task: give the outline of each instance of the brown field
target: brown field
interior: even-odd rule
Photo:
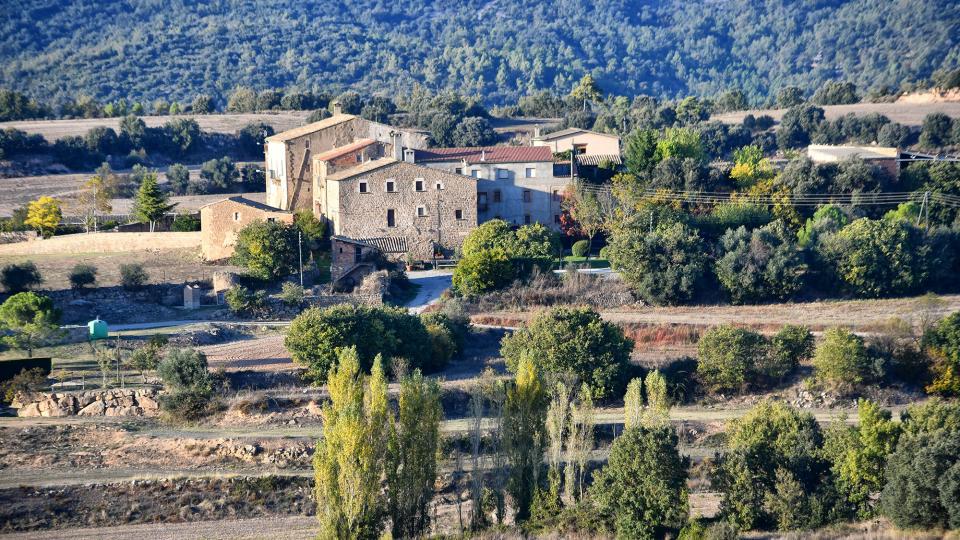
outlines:
[[[74,203],[81,185],[91,177],[92,173],[46,175],[10,178],[0,178],[0,216],[10,216],[14,210],[41,196],[50,196],[62,201],[64,216],[78,215]],[[202,205],[227,197],[233,194],[216,194],[173,197],[172,201],[179,204],[175,211],[186,212],[196,211]],[[112,203],[114,214],[124,214],[129,212],[133,199],[114,199]],[[200,166],[189,166],[191,178],[199,178]],[[263,202],[266,193],[254,193],[244,196]],[[158,173],[159,183],[166,183],[166,177],[161,169]],[[242,166],[246,162],[239,162],[237,167]]]
[[[262,122],[272,126],[276,132],[285,131],[304,124],[311,111],[285,111],[281,112],[273,112],[238,114],[183,115],[173,116],[141,116],[148,127],[159,127],[174,118],[188,118],[195,119],[203,131],[219,133],[235,133],[249,123]],[[66,136],[77,135],[83,136],[90,128],[104,126],[119,131],[120,118],[96,118],[92,119],[42,120],[0,122],[0,129],[13,128],[42,135],[50,142]]]
[[[942,112],[954,118],[960,118],[960,102],[912,103],[898,103],[864,103],[848,105],[823,106],[826,118],[832,120],[850,113],[857,115],[864,115],[872,113],[878,113],[887,117],[892,121],[906,125],[919,127],[927,114],[935,112]],[[739,124],[747,114],[760,115],[768,115],[778,122],[787,109],[754,109],[713,115],[711,119],[730,124]]]

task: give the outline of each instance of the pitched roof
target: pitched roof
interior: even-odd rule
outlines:
[[[283,213],[291,213],[291,212],[278,208],[273,207],[260,202],[245,198],[241,195],[229,197],[212,202],[200,207],[203,208],[219,204],[229,201],[244,205],[256,209],[268,212]]]
[[[576,155],[577,165],[592,166],[598,166],[604,163],[610,163],[616,165],[622,165],[622,159],[620,155],[614,154],[612,155]]]
[[[355,115],[339,114],[325,119],[276,134],[265,139],[266,142],[283,142],[298,138],[357,118]]]
[[[349,153],[359,150],[376,143],[373,139],[365,138],[363,139],[359,139],[350,144],[335,148],[322,153],[314,157],[315,160],[323,161],[327,161],[335,159]]]
[[[386,166],[401,162],[389,157],[385,157],[374,160],[371,160],[346,169],[341,170],[327,176],[326,179],[336,181],[344,180],[379,169]]]
[[[580,134],[589,134],[618,139],[619,137],[615,135],[577,128],[567,128],[536,137],[532,140],[550,140]]]
[[[396,236],[398,237],[385,237],[365,238],[360,240],[366,245],[374,247],[385,253],[404,253],[408,251],[406,237]]]
[[[415,150],[415,162],[437,162],[464,161],[469,164],[484,163],[517,163],[540,162],[552,162],[553,158],[550,148],[545,146],[492,146],[486,147],[436,148],[420,150]]]

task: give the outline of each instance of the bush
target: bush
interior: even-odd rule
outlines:
[[[452,338],[455,347],[454,354],[460,354],[463,350],[470,327],[470,319],[466,315],[443,312],[424,313],[420,317],[423,323],[429,329],[430,326],[438,326],[447,330]]]
[[[292,322],[285,341],[286,348],[290,351],[294,361],[308,369],[306,376],[319,385],[325,382],[328,371],[337,359],[337,351],[344,348],[355,347],[363,370],[368,372],[375,358],[379,353],[386,360],[401,358],[406,359],[411,370],[420,369],[425,372],[434,370],[443,364],[442,359],[432,359],[429,334],[420,319],[399,308],[385,307],[359,306],[343,304],[324,309],[310,308],[300,313]]]
[[[503,339],[501,352],[510,370],[516,370],[521,358],[528,354],[539,371],[573,376],[590,386],[593,397],[602,399],[621,395],[626,384],[629,373],[629,358],[633,348],[633,341],[624,336],[622,329],[601,319],[598,313],[587,308],[567,308],[563,307],[541,312],[524,327]]]
[[[934,393],[949,396],[960,396],[960,312],[956,312],[941,320],[923,336],[923,344],[928,354],[933,360],[934,379],[926,389],[927,393]]]
[[[90,285],[93,285],[96,281],[97,268],[91,265],[85,264],[76,264],[70,272],[69,278],[72,288],[78,290]]]
[[[707,269],[706,249],[697,231],[681,223],[660,224],[651,233],[643,222],[648,217],[636,215],[615,228],[609,239],[609,259],[612,267],[620,272],[624,279],[638,295],[648,302],[656,304],[677,304],[691,300],[698,290]]]
[[[9,264],[0,269],[0,282],[8,292],[13,293],[24,292],[35,286],[40,284],[43,280],[35,264],[31,260],[23,263],[17,263]]]
[[[723,493],[720,511],[722,518],[744,530],[775,527],[781,530],[812,528],[820,526],[826,521],[829,510],[829,464],[820,455],[823,436],[813,414],[799,412],[785,404],[778,402],[762,402],[744,416],[728,424],[726,448],[715,466],[712,476],[712,485]]]
[[[698,342],[697,376],[701,384],[711,393],[726,392],[744,392],[751,384],[757,385],[758,379],[769,376],[763,371],[767,366],[767,360],[769,352],[769,344],[763,336],[750,330],[725,325],[716,327],[706,332]]]
[[[166,393],[160,400],[161,409],[175,419],[194,420],[202,417],[209,413],[214,389],[214,379],[209,372],[205,355],[198,351],[190,349],[172,349],[157,367],[157,372],[163,383]]]
[[[303,304],[305,296],[305,289],[299,284],[287,281],[282,284],[280,296],[281,301],[288,307],[298,307]]]
[[[200,231],[201,224],[199,218],[191,214],[177,214],[174,219],[171,225],[171,230],[174,232],[193,232]]]
[[[800,361],[808,359],[813,355],[815,343],[814,337],[808,327],[795,325],[785,325],[770,339],[770,358],[767,363],[766,376],[773,381],[780,381],[796,369]]]
[[[264,291],[257,291],[253,292],[241,285],[234,285],[224,294],[226,303],[233,313],[244,316],[254,315],[262,311],[266,306],[266,296]]]
[[[588,256],[589,246],[589,242],[586,240],[578,240],[572,245],[571,250],[574,257],[582,258]]]
[[[894,453],[889,457],[886,473],[887,482],[881,494],[880,509],[897,527],[905,529],[934,529],[947,528],[960,529],[960,431],[940,429],[939,430],[905,434],[900,440]]]
[[[277,279],[296,271],[298,262],[298,251],[297,236],[293,227],[277,222],[267,222],[258,220],[251,223],[241,229],[237,234],[234,254],[230,262],[239,266],[245,267],[251,276],[265,280]]]
[[[589,492],[599,512],[616,532],[617,538],[663,538],[675,534],[686,523],[688,515],[687,471],[690,459],[680,455],[677,448],[678,438],[674,431],[667,427],[652,428],[636,427],[625,431],[613,443],[608,463],[598,474]]]
[[[476,296],[505,287],[511,283],[515,276],[515,270],[513,265],[502,249],[493,249],[472,252],[468,255],[465,253],[456,266],[452,278],[453,291],[463,296]]]
[[[842,328],[837,327],[828,330],[824,333],[822,342],[817,346],[813,361],[817,378],[838,388],[847,390],[873,379],[872,363],[862,338]]]
[[[47,383],[47,373],[40,367],[29,369],[23,369],[16,375],[10,379],[0,383],[0,396],[5,403],[10,403],[15,399],[17,395],[22,393],[26,394],[40,391]]]
[[[803,287],[806,266],[802,253],[793,240],[793,234],[781,221],[777,221],[748,233],[745,227],[727,231],[721,241],[724,253],[716,263],[717,277],[734,304],[788,299]]]
[[[121,284],[124,289],[131,290],[137,290],[142,288],[147,282],[149,277],[142,264],[136,263],[120,264]]]
[[[457,353],[457,346],[454,335],[450,329],[445,326],[438,324],[424,324],[425,328],[430,339],[431,357],[436,364],[441,370]]]

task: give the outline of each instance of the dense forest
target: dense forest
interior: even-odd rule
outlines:
[[[350,88],[371,94],[391,95],[419,84],[432,91],[449,90],[481,98],[488,105],[508,103],[543,89],[565,94],[584,74],[591,74],[606,91],[624,96],[647,95],[671,99],[689,95],[710,96],[739,87],[752,104],[766,103],[784,86],[797,86],[809,94],[829,80],[848,80],[865,91],[888,87],[897,88],[927,79],[937,69],[960,63],[959,3],[948,0],[904,0],[893,3],[881,0],[711,0],[704,2],[629,0],[554,0],[534,3],[504,0],[306,2],[276,4],[262,0],[194,2],[145,0],[36,0],[7,6],[0,20],[0,87],[22,91],[42,101],[57,102],[85,93],[102,102],[118,99],[186,101],[203,92],[223,104],[234,86],[339,91]]]

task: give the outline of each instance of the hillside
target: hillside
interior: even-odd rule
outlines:
[[[756,103],[781,87],[794,84],[810,92],[826,80],[847,79],[866,89],[926,79],[936,69],[960,62],[960,37],[956,32],[960,4],[949,0],[799,0],[710,0],[706,2],[627,0],[554,0],[534,3],[508,0],[407,1],[357,0],[348,3],[311,1],[279,4],[262,0],[215,1],[201,4],[147,0],[36,0],[7,11],[0,21],[0,87],[24,91],[43,100],[62,100],[86,93],[100,100],[165,98],[185,101],[202,92],[221,100],[236,85],[332,90],[348,88],[386,95],[408,90],[416,83],[482,97],[490,104],[508,102],[542,88],[565,93],[584,73],[592,73],[605,90],[624,95],[650,94],[659,97],[715,94],[739,86]]]

